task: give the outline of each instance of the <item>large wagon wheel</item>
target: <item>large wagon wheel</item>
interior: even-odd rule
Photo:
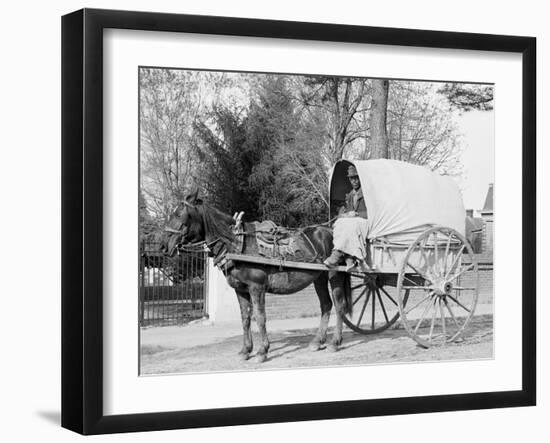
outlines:
[[[345,315],[343,319],[346,325],[356,332],[363,334],[373,334],[381,332],[387,329],[395,323],[399,317],[399,312],[398,303],[395,291],[388,286],[385,287],[384,276],[375,274],[369,274],[351,273],[351,292],[353,308],[353,313],[350,315]],[[404,295],[403,303],[406,304],[407,294]]]
[[[453,342],[459,338],[472,318],[478,300],[479,288],[478,267],[471,246],[463,236],[454,229],[442,227],[434,227],[422,233],[408,249],[402,264],[397,283],[399,310],[403,325],[413,339],[423,347],[427,347]]]

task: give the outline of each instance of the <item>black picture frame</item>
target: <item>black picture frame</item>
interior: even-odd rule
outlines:
[[[536,404],[536,116],[536,38],[524,37],[400,29],[172,14],[83,9],[64,16],[62,20],[62,426],[83,434],[95,434],[326,419],[525,406]],[[106,416],[103,411],[103,300],[102,296],[103,274],[103,146],[103,31],[108,28],[307,40],[432,48],[460,49],[517,53],[522,54],[522,171],[523,221],[521,270],[522,286],[522,389],[514,391],[314,403],[270,405],[263,406]]]

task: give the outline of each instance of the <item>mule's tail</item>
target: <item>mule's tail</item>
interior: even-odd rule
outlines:
[[[351,275],[346,273],[344,277],[344,283],[343,287],[344,291],[343,308],[343,312],[351,317],[353,309],[352,297],[351,282]]]
[[[349,274],[341,272],[329,272],[329,276],[334,304],[338,307],[338,311],[343,315],[351,315],[353,306],[352,299],[351,282],[351,278]]]

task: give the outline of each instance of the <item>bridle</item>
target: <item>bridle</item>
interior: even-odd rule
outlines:
[[[179,224],[179,229],[176,229],[168,226],[164,227],[163,231],[166,232],[174,234],[182,234],[181,230],[183,223],[183,221],[182,220]],[[184,201],[180,202],[182,203],[189,207],[196,209],[196,205],[193,205],[189,203],[184,200]]]
[[[179,255],[179,251],[194,252],[203,250],[206,248],[211,249],[209,248],[219,240],[216,239],[208,243],[204,240],[197,242],[185,244],[180,243],[174,246]],[[181,221],[179,230],[168,226],[164,227],[163,231],[173,234],[183,235],[181,228],[183,224],[183,221]],[[180,202],[184,204],[184,205],[197,210],[197,205],[194,205],[184,200],[185,201]]]

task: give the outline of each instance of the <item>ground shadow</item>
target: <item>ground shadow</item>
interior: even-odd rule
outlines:
[[[316,328],[293,329],[269,331],[270,347],[267,363],[259,364],[254,359],[260,339],[258,332],[253,332],[253,341],[255,346],[248,361],[243,362],[237,355],[242,346],[242,336],[233,334],[211,343],[187,348],[179,348],[142,356],[142,374],[150,374],[244,370],[259,369],[272,369],[371,364],[382,362],[424,361],[458,359],[487,358],[492,356],[491,345],[493,338],[492,316],[482,316],[473,319],[462,341],[443,347],[422,348],[413,340],[402,326],[396,325],[380,333],[368,335],[359,334],[346,328],[343,332],[343,342],[337,353],[330,352],[325,344],[317,351],[311,351],[308,346],[317,332]],[[332,340],[334,327],[328,330],[327,343]],[[475,347],[479,344],[488,344],[483,348]]]

